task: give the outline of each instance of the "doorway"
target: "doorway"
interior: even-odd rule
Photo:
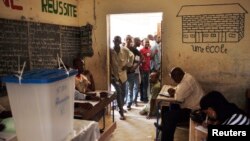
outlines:
[[[122,42],[125,42],[125,39],[127,35],[131,35],[133,37],[139,37],[141,40],[145,38],[150,34],[154,36],[154,35],[158,35],[161,36],[161,25],[163,14],[162,12],[155,12],[153,13],[132,13],[116,14],[112,14],[107,16],[107,40],[108,50],[107,48],[108,54],[108,64],[110,60],[109,56],[110,56],[109,48],[114,46],[113,45],[113,38],[117,35],[121,36],[122,40]],[[110,82],[108,82],[109,84],[108,83],[109,88],[107,89],[114,91],[114,88],[112,87]],[[110,71],[108,71],[108,76],[110,76]],[[109,66],[108,70],[110,70],[110,66],[108,65]]]
[[[114,36],[119,35],[124,40],[127,35],[131,35],[133,37],[138,37],[141,39],[146,38],[148,34],[156,35],[161,35],[161,25],[163,12],[157,12],[155,13],[142,13],[122,14],[113,14],[109,15],[108,23],[109,25],[109,35],[108,33],[109,39],[109,43],[112,47],[113,43],[112,41]]]

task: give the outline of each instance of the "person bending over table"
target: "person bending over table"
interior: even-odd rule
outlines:
[[[171,70],[170,77],[177,83],[177,87],[169,88],[168,90],[168,94],[169,92],[170,96],[174,97],[176,101],[178,101],[181,103],[172,103],[167,107],[163,107],[162,111],[161,112],[162,123],[161,128],[162,131],[161,136],[161,141],[173,141],[174,139],[174,135],[177,124],[181,122],[188,122],[189,120],[191,111],[194,110],[199,109],[199,104],[200,100],[204,94],[204,92],[202,88],[198,82],[192,75],[188,73],[183,71],[180,67],[176,67]]]
[[[250,119],[244,111],[237,107],[234,103],[230,103],[223,95],[223,94],[217,91],[212,91],[207,94],[201,99],[200,104],[201,110],[207,114],[208,118],[209,119],[203,122],[203,126],[207,126],[208,124],[223,125],[250,125]]]
[[[114,45],[114,47],[110,49],[110,55],[111,75],[111,83],[114,87],[116,91],[117,95],[117,103],[119,108],[120,118],[121,120],[125,120],[123,105],[124,106],[125,91],[127,78],[127,69],[133,65],[134,59],[134,55],[128,48],[122,47],[120,46],[121,42],[121,37],[119,36],[115,36],[113,41]]]

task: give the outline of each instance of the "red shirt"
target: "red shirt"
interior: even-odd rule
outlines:
[[[142,63],[140,67],[142,71],[146,72],[150,72],[150,57],[151,59],[150,55],[150,51],[151,53],[150,48],[147,48],[145,47],[141,49],[140,52],[143,57]]]

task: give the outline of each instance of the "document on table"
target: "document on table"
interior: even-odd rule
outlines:
[[[195,127],[196,129],[203,132],[204,133],[208,133],[208,129],[200,125],[199,125]]]
[[[159,94],[160,95],[168,97],[170,97],[169,92],[168,94],[168,89],[172,87],[168,85],[163,85],[163,86]]]
[[[74,103],[89,103],[93,105],[94,106],[99,103],[99,101],[95,101],[85,100],[74,100]]]

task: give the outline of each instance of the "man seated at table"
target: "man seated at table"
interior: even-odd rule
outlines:
[[[150,76],[151,89],[150,92],[149,101],[143,108],[139,113],[142,115],[147,115],[147,119],[150,119],[151,117],[156,115],[156,110],[157,110],[156,108],[155,101],[161,89],[159,78],[159,73],[155,71],[151,73]]]
[[[78,74],[76,76],[75,80],[76,90],[77,90],[82,93],[84,93],[90,91],[95,91],[95,85],[92,73],[88,70],[86,70],[84,61],[79,57],[78,57],[73,60],[73,68],[78,70]]]
[[[173,88],[168,88],[168,93],[179,103],[171,103],[169,107],[166,107],[162,109],[161,114],[162,121],[161,130],[162,130],[161,137],[161,141],[173,141],[174,139],[174,135],[177,124],[181,122],[188,122],[189,120],[191,111],[194,110],[199,109],[199,104],[200,100],[204,94],[204,92],[197,80],[190,74],[186,72],[184,72],[181,68],[177,67],[176,67],[171,70],[170,76],[177,84],[177,86]]]

